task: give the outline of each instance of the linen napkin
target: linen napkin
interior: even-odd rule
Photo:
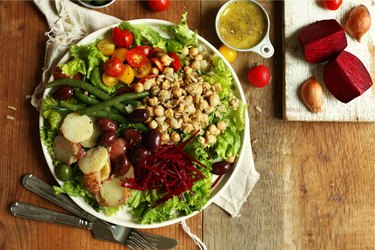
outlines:
[[[43,68],[41,83],[36,87],[31,100],[32,105],[38,109],[44,89],[45,84],[48,82],[51,72],[61,59],[68,51],[70,46],[89,34],[97,30],[110,25],[118,23],[123,20],[102,13],[94,10],[87,9],[67,0],[57,0],[53,1],[47,0],[34,0],[34,2],[40,10],[45,16],[51,31],[45,33],[49,38],[46,45],[45,60],[45,64]],[[250,139],[247,143],[246,153],[239,170],[238,170],[234,180],[214,202],[234,217],[240,216],[240,210],[254,186],[259,179],[259,175],[255,168],[252,153]]]

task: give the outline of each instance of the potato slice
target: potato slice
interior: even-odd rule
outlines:
[[[128,188],[124,187],[121,186],[122,183],[120,179],[114,177],[112,178],[107,180],[103,182],[100,191],[96,194],[96,198],[99,204],[103,206],[114,207],[122,205],[130,195],[130,191]]]
[[[87,140],[92,136],[93,132],[93,121],[88,116],[84,115],[82,116],[77,113],[69,113],[65,118],[61,126],[61,131],[65,138],[72,142],[79,143],[83,141]]]
[[[101,188],[101,172],[93,172],[95,173],[85,174],[83,176],[83,183],[87,190],[95,194],[99,192]]]
[[[54,151],[55,157],[64,163],[70,165],[73,163],[77,162],[85,153],[85,151],[84,151],[79,143],[75,143],[68,140],[61,134],[60,134],[55,137],[54,142]]]
[[[91,136],[87,139],[85,140],[80,142],[81,145],[86,148],[91,148],[97,145],[97,142],[99,137],[102,133],[102,131],[97,127],[93,121],[93,132]]]
[[[80,169],[84,174],[88,174],[100,171],[105,165],[109,160],[109,156],[108,152],[106,148],[101,146],[97,146],[99,147],[92,148],[88,150],[83,158],[82,158],[78,161],[78,165]]]
[[[101,180],[102,182],[108,179],[111,173],[111,165],[108,157],[108,160],[106,164],[104,166],[100,171],[101,176]]]

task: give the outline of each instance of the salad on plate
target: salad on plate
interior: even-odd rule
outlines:
[[[52,172],[62,186],[55,187],[56,193],[65,193],[73,197],[78,197],[94,211],[106,217],[117,216],[130,216],[135,223],[146,225],[168,221],[191,214],[202,209],[211,201],[213,192],[223,176],[230,175],[234,170],[242,149],[247,123],[246,104],[233,72],[221,56],[203,39],[189,29],[185,12],[179,24],[159,23],[156,28],[141,22],[124,21],[107,29],[104,33],[88,42],[72,45],[68,55],[55,69],[42,99],[40,134],[45,155]]]

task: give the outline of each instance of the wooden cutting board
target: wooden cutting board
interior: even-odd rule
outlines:
[[[285,0],[284,5],[284,77],[284,119],[292,121],[352,121],[371,122],[375,121],[375,86],[372,87],[359,97],[346,104],[340,102],[328,91],[324,84],[323,75],[323,71],[325,63],[319,64],[310,64],[304,61],[302,53],[297,37],[302,27],[319,20],[330,19],[336,19],[340,24],[344,26],[349,12],[352,8],[360,4],[364,5],[369,9],[372,20],[372,24],[369,31],[362,37],[361,42],[357,42],[346,32],[348,45],[345,50],[357,56],[366,67],[375,83],[375,1],[371,0],[344,0],[339,9],[335,11],[325,10],[318,1],[303,0],[305,1]],[[322,112],[318,113],[313,113],[309,112],[302,102],[299,95],[299,88],[302,83],[313,74],[323,86],[323,103]]]

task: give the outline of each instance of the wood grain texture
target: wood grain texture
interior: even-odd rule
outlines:
[[[305,62],[298,41],[297,36],[303,27],[318,20],[331,19],[335,19],[344,27],[347,19],[347,15],[352,8],[360,4],[364,4],[368,7],[371,17],[375,16],[375,6],[373,0],[345,0],[337,11],[329,11],[323,8],[319,1],[303,1],[303,4],[296,4],[294,0],[286,0],[284,6],[284,31],[285,59],[284,116],[286,120],[297,121],[375,121],[375,109],[372,108],[375,104],[375,91],[373,86],[359,97],[346,104],[339,101],[328,91],[324,84],[323,73],[325,63],[317,64],[312,64]],[[375,78],[375,25],[372,25],[370,29],[363,37],[360,42],[355,41],[348,33],[346,33],[348,45],[345,50],[353,54],[359,58],[368,70],[374,82]],[[311,76],[315,76],[321,84],[323,88],[323,101],[322,112],[318,113],[312,113],[305,107],[300,98],[299,92],[299,88],[304,81]]]

